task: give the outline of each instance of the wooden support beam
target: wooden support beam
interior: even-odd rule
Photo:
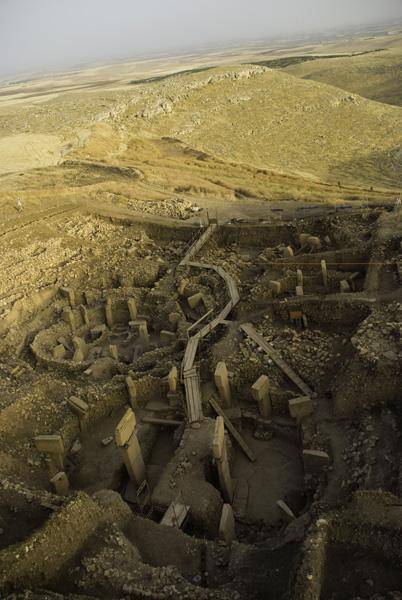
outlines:
[[[240,326],[242,330],[262,348],[266,353],[298,388],[302,391],[303,395],[313,397],[314,393],[311,389],[293,370],[280,356],[276,350],[257,332],[251,323],[245,323]]]
[[[234,426],[230,420],[224,412],[217,401],[210,395],[209,400],[211,405],[219,416],[223,417],[226,427],[251,462],[256,462],[256,456],[240,434]]]

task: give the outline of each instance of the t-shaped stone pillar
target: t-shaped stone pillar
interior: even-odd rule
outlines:
[[[146,478],[146,470],[137,436],[135,432],[136,424],[136,416],[130,407],[126,412],[116,428],[115,433],[115,437],[116,443],[122,453],[123,459],[130,477],[137,489]]]
[[[138,331],[139,339],[142,344],[147,345],[148,345],[149,341],[149,336],[148,332],[147,321],[143,320],[136,320],[134,321],[130,321],[129,324],[130,328],[135,329]]]
[[[272,413],[272,409],[271,400],[269,392],[269,379],[266,375],[262,375],[253,385],[251,389],[254,400],[258,402],[260,413],[264,418],[269,418]]]
[[[67,403],[72,412],[78,416],[80,428],[81,432],[84,429],[87,419],[89,409],[89,405],[84,401],[80,398],[73,396],[67,399]]]
[[[215,372],[215,382],[218,389],[221,400],[221,404],[223,408],[227,408],[231,406],[231,394],[229,378],[227,368],[225,362],[219,362],[216,367]]]
[[[80,338],[81,337],[74,336],[72,340],[75,352],[73,357],[73,361],[76,362],[80,362],[84,361],[87,357],[88,353],[88,348],[86,343],[84,339]]]
[[[230,504],[232,503],[234,491],[227,454],[227,447],[226,443],[224,421],[223,417],[217,416],[215,423],[215,428],[213,442],[213,455],[217,464],[220,486],[223,498],[226,502]]]
[[[57,468],[58,471],[64,471],[64,457],[65,453],[63,440],[60,435],[39,435],[34,438],[35,443],[36,447],[39,452],[43,452],[49,455],[52,465]]]

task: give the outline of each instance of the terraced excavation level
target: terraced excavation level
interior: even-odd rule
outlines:
[[[85,206],[77,201],[32,218],[25,212],[4,226],[0,238],[0,311],[0,590],[17,598],[85,599],[140,598],[345,600],[351,598],[396,598],[402,587],[401,445],[402,219],[400,203],[343,210],[290,211],[280,219],[267,208],[264,219],[241,223],[199,210],[191,220],[149,215],[140,218],[117,205]]]

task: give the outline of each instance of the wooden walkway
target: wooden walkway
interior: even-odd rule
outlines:
[[[198,239],[192,244],[182,260],[179,264],[179,266],[184,266],[188,264],[191,260],[200,250],[205,244],[208,240],[213,234],[217,228],[217,224],[212,224],[208,226],[208,227]]]
[[[225,320],[233,308],[239,302],[240,297],[235,280],[223,269],[217,266],[203,263],[194,262],[190,261],[217,229],[217,224],[212,224],[207,229],[192,245],[181,262],[179,266],[188,266],[194,268],[212,270],[216,272],[225,282],[228,291],[229,301],[215,318],[189,339],[187,344],[182,363],[181,374],[185,387],[186,393],[187,415],[190,423],[195,422],[200,420],[202,416],[202,401],[200,387],[200,379],[194,364],[195,359],[200,341],[210,333]]]
[[[310,388],[293,370],[280,356],[274,349],[255,329],[251,323],[244,323],[240,327],[246,335],[255,341],[268,355],[296,386],[302,391],[303,395],[309,396],[313,396],[313,392]]]

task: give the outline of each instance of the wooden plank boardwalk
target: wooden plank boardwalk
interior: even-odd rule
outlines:
[[[296,386],[301,390],[303,394],[310,397],[314,395],[313,391],[309,387],[293,370],[280,356],[274,349],[255,329],[251,323],[244,323],[240,327],[246,335],[255,341],[268,355]]]
[[[217,228],[217,224],[212,224],[208,226],[208,227],[198,239],[192,244],[182,260],[179,264],[179,266],[185,266],[200,250],[203,246],[213,234]]]
[[[190,247],[185,256],[179,264],[179,266],[187,266],[199,269],[214,270],[225,282],[229,296],[229,300],[220,312],[210,323],[206,325],[188,340],[182,363],[181,374],[184,382],[186,394],[187,414],[190,423],[198,421],[202,418],[202,402],[199,376],[195,367],[194,363],[200,341],[215,329],[218,325],[224,321],[232,309],[239,302],[240,297],[235,280],[223,268],[213,265],[196,262],[192,262],[192,259],[214,233],[217,228],[217,224],[211,224],[195,242]]]

